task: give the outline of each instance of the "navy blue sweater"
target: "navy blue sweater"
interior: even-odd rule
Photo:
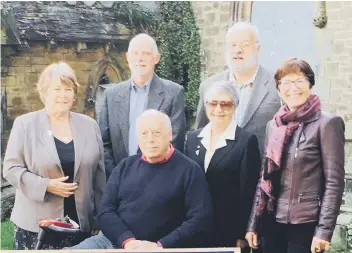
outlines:
[[[212,214],[212,205],[207,183],[204,173],[197,164],[176,150],[167,162],[155,164],[151,164],[142,160],[140,154],[128,157],[121,161],[114,170],[107,183],[102,199],[99,217],[99,224],[105,236],[116,246],[121,247],[125,240],[133,237],[139,240],[158,241],[165,247],[200,247],[211,228]]]

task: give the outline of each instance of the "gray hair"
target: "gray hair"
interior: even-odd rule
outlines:
[[[215,82],[206,92],[204,98],[204,103],[208,102],[211,97],[218,94],[225,94],[229,96],[231,100],[235,105],[237,108],[239,101],[238,95],[234,86],[231,82],[227,81],[217,81],[219,82]]]
[[[141,118],[150,117],[160,116],[164,122],[165,126],[170,130],[172,131],[172,127],[170,118],[164,113],[154,109],[149,109],[145,111],[137,118],[137,123]]]
[[[128,51],[129,52],[130,52],[131,46],[134,42],[138,40],[142,40],[150,43],[152,46],[153,51],[154,55],[155,55],[159,54],[158,49],[156,42],[152,37],[147,34],[143,33],[141,33],[132,38],[129,44]]]
[[[228,40],[230,36],[233,32],[237,30],[250,29],[252,30],[255,37],[255,40],[258,44],[259,42],[259,32],[258,28],[254,25],[248,22],[241,21],[232,25],[228,30],[226,34],[226,42],[225,44],[227,45]]]

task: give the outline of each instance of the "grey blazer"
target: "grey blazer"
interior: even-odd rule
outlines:
[[[254,86],[252,94],[252,98],[246,109],[246,112],[244,116],[242,125],[240,127],[249,132],[257,135],[261,156],[263,154],[265,135],[266,124],[272,119],[274,115],[279,109],[281,105],[279,96],[277,91],[275,81],[272,74],[271,74],[260,65],[258,72],[254,82]],[[195,129],[204,127],[209,121],[206,115],[204,100],[204,95],[211,85],[218,81],[229,80],[229,69],[208,78],[201,83],[199,89],[200,98],[198,106],[195,125]]]
[[[23,229],[34,232],[39,232],[38,222],[43,218],[53,218],[64,217],[64,198],[51,194],[46,191],[49,180],[65,176],[64,175],[56,148],[53,135],[51,134],[49,120],[46,110],[42,109],[16,118],[10,135],[4,160],[3,175],[6,180],[16,188],[15,202],[10,219],[18,226]],[[93,228],[97,228],[96,217],[105,184],[105,180],[103,146],[98,125],[93,119],[81,114],[71,112],[71,126],[74,144],[75,154],[74,179],[79,185],[74,195],[79,222],[82,231],[88,232]]]
[[[130,101],[131,79],[112,86],[104,92],[104,102],[101,108],[99,124],[101,130],[104,147],[106,175],[109,177],[114,167],[124,158],[128,156],[129,117],[130,105]],[[172,124],[173,138],[172,142],[176,149],[183,151],[186,125],[184,103],[184,88],[180,85],[171,81],[160,78],[154,74],[148,95],[146,109],[155,109],[167,114],[170,118]]]

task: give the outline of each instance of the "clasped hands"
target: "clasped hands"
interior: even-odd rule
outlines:
[[[54,179],[50,179],[50,180],[47,186],[47,192],[48,192],[55,195],[66,198],[72,195],[78,187],[78,184],[76,183],[65,183],[65,181],[70,177],[67,176],[63,177]]]

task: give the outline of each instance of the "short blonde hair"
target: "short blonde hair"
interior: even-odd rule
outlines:
[[[80,86],[75,75],[73,70],[67,63],[63,62],[58,62],[56,63],[50,64],[49,66],[44,69],[40,76],[36,86],[37,86],[37,90],[39,94],[42,101],[45,102],[45,95],[49,86],[55,83],[61,82],[62,83],[69,86],[73,87],[75,96],[77,95]]]

